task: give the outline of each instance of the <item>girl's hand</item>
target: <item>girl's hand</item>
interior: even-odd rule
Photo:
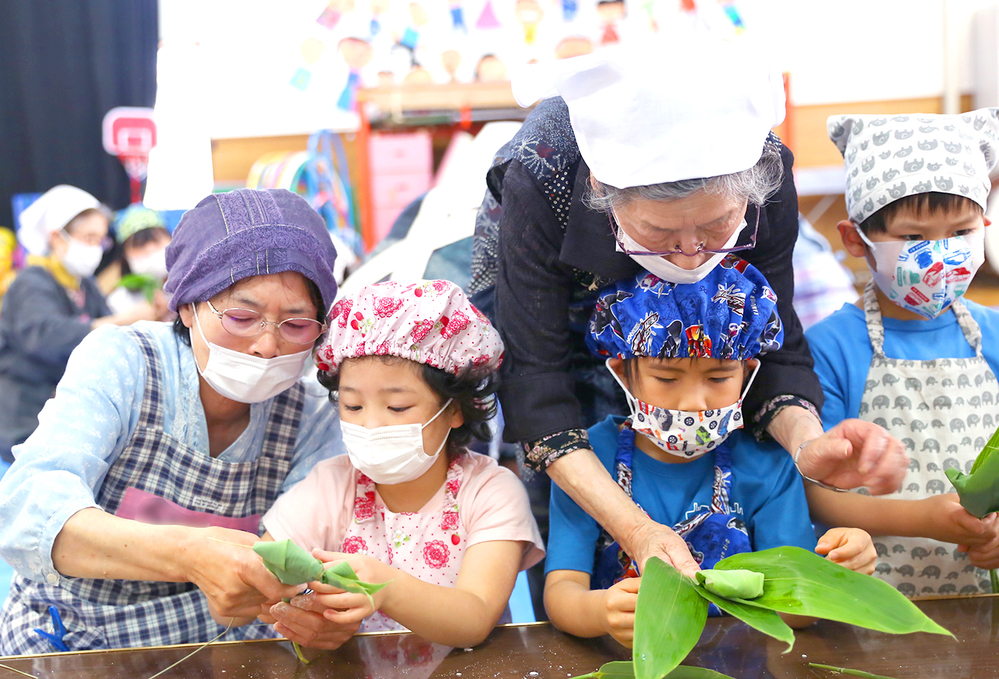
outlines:
[[[968,552],[970,562],[977,567],[988,570],[999,568],[999,531],[999,515],[992,513],[981,519],[982,524],[989,530],[992,536],[987,542],[973,546],[963,544],[958,546],[958,552]]]
[[[316,600],[325,607],[324,616],[329,621],[344,625],[360,624],[362,620],[380,609],[383,605],[388,587],[381,589],[370,597],[360,593],[349,593],[335,587],[316,582],[311,584],[316,594]],[[331,552],[315,549],[312,554],[328,567],[345,560],[353,569],[360,580],[373,583],[383,583],[393,579],[395,569],[370,556]]]
[[[870,535],[866,531],[856,528],[847,528],[839,527],[828,530],[819,540],[815,550],[818,554],[825,555],[828,560],[860,573],[871,575],[875,570],[877,554]]]
[[[628,648],[632,646],[634,635],[635,612],[637,603],[637,596],[641,578],[625,578],[608,589],[604,590],[603,605],[604,626],[607,633],[620,643]]]
[[[270,607],[268,612],[259,616],[259,620],[273,625],[278,633],[304,647],[326,650],[335,650],[352,637],[359,629],[359,621],[354,623],[338,623],[325,619],[324,612],[328,609],[319,600],[315,593],[294,596],[290,602],[280,602]]]

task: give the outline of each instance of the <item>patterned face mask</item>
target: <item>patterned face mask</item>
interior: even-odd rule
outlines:
[[[878,270],[872,272],[875,283],[892,302],[925,318],[930,319],[937,317],[965,293],[975,274],[984,261],[984,230],[979,230],[967,235],[932,241],[884,241],[873,243],[858,227],[857,232],[870,249]]]
[[[760,367],[758,363],[737,402],[725,407],[701,411],[683,411],[658,407],[637,399],[627,388],[608,362],[607,368],[625,393],[631,412],[630,421],[634,430],[650,439],[656,446],[666,452],[688,460],[700,457],[714,449],[725,440],[732,431],[743,427],[742,403],[752,384]]]

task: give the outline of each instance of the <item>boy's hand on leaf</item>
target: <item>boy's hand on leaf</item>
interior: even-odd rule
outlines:
[[[981,520],[992,532],[993,536],[991,540],[977,546],[959,545],[958,551],[967,552],[971,563],[977,567],[988,570],[999,568],[999,515],[993,513],[988,515]]]
[[[977,518],[969,513],[960,505],[959,497],[955,492],[926,498],[918,501],[923,517],[920,525],[925,526],[925,537],[969,547],[982,547],[995,539],[997,527],[994,518],[988,521]]]
[[[877,553],[870,535],[862,529],[854,528],[837,527],[829,530],[820,538],[815,550],[818,554],[823,555],[829,560],[856,572],[869,575],[873,573],[876,565]]]
[[[603,591],[602,611],[604,627],[611,636],[620,643],[628,648],[632,646],[634,635],[635,614],[638,590],[641,582],[641,577],[624,579]]]

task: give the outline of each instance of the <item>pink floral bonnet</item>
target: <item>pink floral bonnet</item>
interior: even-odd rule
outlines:
[[[426,364],[453,374],[458,374],[469,365],[481,367],[484,372],[498,369],[502,360],[504,348],[498,333],[485,316],[469,302],[461,288],[446,280],[432,280],[406,284],[390,281],[367,286],[338,300],[330,310],[328,335],[316,352],[316,363],[320,370],[336,374],[344,359],[374,355],[390,355]]]

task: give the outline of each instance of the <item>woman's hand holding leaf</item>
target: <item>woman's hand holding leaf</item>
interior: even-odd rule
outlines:
[[[876,565],[877,554],[870,535],[866,531],[856,528],[837,527],[829,530],[819,539],[815,551],[829,560],[856,572],[869,575],[873,573]]]
[[[993,522],[987,522],[972,515],[962,506],[955,492],[931,497],[916,501],[918,524],[922,529],[920,534],[925,537],[955,544],[971,547],[984,545],[996,538],[996,528]]]
[[[641,582],[641,578],[625,578],[608,589],[603,590],[603,612],[605,630],[617,641],[628,648],[632,646],[634,635],[635,614],[638,590]]]
[[[359,631],[360,621],[352,623],[341,623],[328,620],[324,616],[327,607],[319,601],[316,593],[294,596],[290,602],[280,602],[272,606],[267,613],[259,616],[262,621],[273,624],[278,633],[301,646],[325,650],[333,650],[339,647]]]

